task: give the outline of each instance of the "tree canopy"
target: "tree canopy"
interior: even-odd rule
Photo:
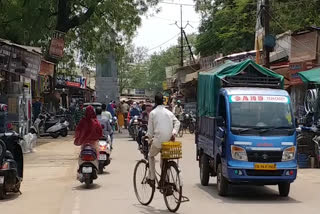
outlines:
[[[46,47],[48,47],[50,39],[54,30],[57,30],[66,33],[66,45],[76,49],[80,50],[84,60],[93,61],[100,55],[110,51],[115,51],[118,45],[124,44],[125,41],[130,41],[141,21],[140,15],[146,13],[149,7],[155,6],[159,0],[141,0],[137,1],[127,0],[52,0],[45,1],[33,0],[2,0],[0,3],[0,27],[1,25],[0,37],[22,44]]]
[[[162,84],[166,79],[166,67],[170,66],[179,65],[180,61],[180,45],[174,45],[165,50],[159,51],[148,55],[149,51],[144,47],[135,47],[131,45],[123,49],[124,53],[124,57],[118,62],[119,67],[118,78],[119,78],[120,92],[121,92],[126,88],[137,89],[162,90]],[[196,40],[196,34],[191,34],[186,36],[187,37],[191,47],[192,51],[194,51],[194,47]],[[186,46],[184,49],[184,61],[190,61],[190,51]],[[180,38],[177,39],[178,43],[180,42]]]
[[[196,45],[197,53],[201,53],[202,56],[206,56],[219,53],[227,54],[244,51],[253,50],[254,46],[255,32],[255,28],[257,17],[257,0],[205,0],[201,1],[196,1],[196,9],[202,16],[201,26],[200,27]],[[315,25],[319,26],[320,22],[320,0],[277,0],[273,1],[270,1],[271,30],[271,34],[278,34],[290,30],[294,31],[308,26]]]

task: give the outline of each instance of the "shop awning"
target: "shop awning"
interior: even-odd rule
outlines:
[[[316,68],[310,70],[299,72],[298,74],[305,84],[306,83],[313,83],[320,84],[320,67]]]

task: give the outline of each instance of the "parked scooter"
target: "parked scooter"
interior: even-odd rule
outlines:
[[[81,149],[79,164],[78,176],[77,178],[81,183],[85,183],[87,188],[91,187],[90,186],[93,182],[93,180],[97,179],[98,167],[97,153],[95,149],[91,145],[87,144],[89,145],[84,145],[82,151]]]
[[[68,135],[68,130],[69,122],[67,121],[63,118],[58,119],[53,117],[53,116],[46,112],[42,112],[35,121],[33,125],[30,129],[31,134],[36,133],[40,136],[46,136],[50,135],[51,137],[56,138],[60,136],[65,137]]]
[[[128,129],[130,136],[134,139],[132,140],[137,140],[137,138],[139,130],[139,117],[137,116],[135,116],[131,119]]]
[[[110,164],[111,160],[110,158],[111,154],[111,140],[110,136],[108,136],[99,140],[99,157],[98,155],[99,163],[98,170],[99,174],[101,174],[103,173],[103,169]]]
[[[60,106],[58,111],[55,117],[58,118],[65,119],[69,124],[69,128],[70,130],[74,130],[75,129],[74,125],[75,126],[71,110],[63,107],[61,106]]]
[[[7,192],[12,192],[16,193],[20,192],[20,187],[23,177],[23,154],[22,149],[20,143],[21,138],[16,132],[11,129],[11,125],[9,123],[6,128],[2,126],[7,123],[5,117],[2,117],[1,127],[0,136],[0,200],[5,198]],[[6,114],[7,109],[5,105],[0,105],[0,116]]]

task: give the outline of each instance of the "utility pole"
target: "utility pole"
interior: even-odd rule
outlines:
[[[181,60],[180,64],[182,68],[184,66],[183,53],[184,49],[183,44],[183,25],[182,27],[183,23],[183,18],[182,5],[180,5],[181,21],[180,29],[181,33],[180,40],[181,40],[180,44],[181,42],[180,46],[181,44]]]
[[[195,59],[193,54],[192,49],[189,42],[186,34],[184,30],[183,29],[183,33],[186,40],[187,44],[190,54],[190,63],[192,60],[194,64],[195,63]]]
[[[179,28],[180,32],[180,48],[181,54],[180,58],[181,56],[180,66],[183,67],[184,65],[184,35],[185,37],[191,53],[193,58],[193,56],[192,51],[186,36],[184,30],[188,25],[192,27],[189,23],[189,21],[183,28],[183,11],[182,6],[184,5],[180,5],[180,16],[181,14],[180,20],[181,18],[180,22],[180,26],[179,27],[177,20],[175,23],[178,28]]]
[[[270,11],[270,7],[269,0],[265,0],[264,11],[264,24],[265,34],[265,38],[269,36],[270,32],[270,15],[269,17]],[[266,68],[270,68],[270,51],[268,47],[264,47],[265,59],[265,66]]]

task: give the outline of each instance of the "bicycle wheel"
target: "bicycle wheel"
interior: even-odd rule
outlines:
[[[149,172],[149,168],[148,164],[146,160],[140,160],[136,165],[134,171],[134,175],[133,180],[135,193],[138,200],[142,205],[146,205],[150,204],[153,198],[155,190],[155,186],[151,187],[147,182],[147,176]]]
[[[165,178],[166,178],[165,183],[163,189],[163,194],[166,206],[170,212],[176,212],[179,208],[181,203],[182,197],[182,183],[180,175],[180,171],[176,162],[172,161],[170,161],[169,163],[168,161],[166,168],[163,173],[166,173]]]

